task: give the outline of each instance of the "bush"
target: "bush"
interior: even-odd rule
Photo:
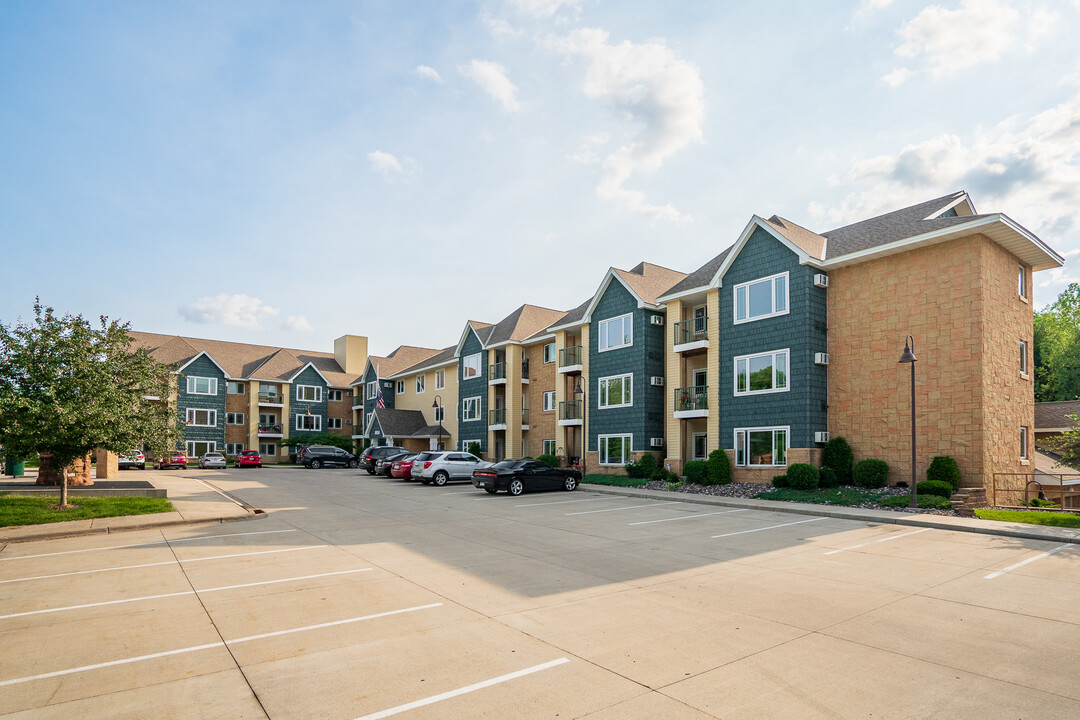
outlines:
[[[637,479],[648,478],[643,469],[639,461],[631,461],[626,463],[624,467],[626,473],[629,478]]]
[[[687,462],[683,469],[687,482],[703,485],[709,484],[708,471],[708,466],[706,461],[698,460]]]
[[[544,463],[550,467],[555,468],[559,467],[559,462],[558,458],[554,455],[548,454],[543,454],[538,457],[538,461]]]
[[[840,481],[837,472],[831,466],[823,466],[820,470],[818,483],[820,488],[827,489],[836,488],[840,486]]]
[[[825,443],[822,456],[822,466],[834,469],[840,485],[851,485],[853,481],[853,474],[854,456],[851,447],[843,437],[836,437]]]
[[[650,478],[655,481],[673,483],[679,481],[679,476],[663,467],[657,467],[653,472]]]
[[[882,488],[886,486],[888,477],[889,467],[885,461],[874,459],[864,459],[855,465],[853,474],[855,484],[859,487],[870,489]]]
[[[639,460],[627,462],[625,466],[627,475],[632,478],[643,478],[652,479],[660,466],[655,456],[650,452],[643,455]]]
[[[946,498],[950,498],[954,490],[953,486],[949,483],[936,480],[928,480],[917,483],[917,495],[933,495]]]
[[[952,505],[950,500],[937,495],[920,495],[918,498],[918,507],[926,509],[952,509]],[[880,500],[880,504],[890,507],[905,507],[909,505],[911,500],[910,494],[904,494],[902,495],[894,496]]]
[[[772,480],[772,485],[777,488],[787,488],[789,487],[787,475],[775,475]]]
[[[732,481],[732,477],[730,460],[724,450],[720,449],[716,449],[710,453],[706,462],[707,468],[707,475],[706,482],[701,484],[716,485],[724,485],[728,484]]]
[[[818,489],[819,475],[819,470],[815,466],[805,463],[796,463],[789,466],[786,476],[788,487],[797,490],[809,491]]]
[[[954,492],[958,489],[960,484],[960,472],[956,460],[950,456],[934,456],[926,472],[927,481],[944,482],[950,484]]]
[[[478,442],[471,442],[468,447],[468,453],[480,458],[483,458],[481,446]]]

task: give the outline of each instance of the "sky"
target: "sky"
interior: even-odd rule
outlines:
[[[457,343],[467,319],[495,323],[524,303],[568,311],[593,295],[609,266],[627,269],[644,260],[689,273],[733,243],[753,215],[780,215],[818,232],[959,190],[968,191],[980,213],[1004,212],[1065,256],[1066,266],[1035,275],[1035,307],[1042,308],[1080,276],[1080,13],[1080,0],[856,0],[847,3],[588,0],[236,2],[68,2],[8,0],[0,24],[0,323],[30,318],[35,296],[62,312],[121,319],[137,330],[326,351],[343,334],[367,335],[374,355],[403,344],[440,348]]]

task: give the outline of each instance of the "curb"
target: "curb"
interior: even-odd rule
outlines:
[[[150,522],[137,525],[126,525],[122,527],[114,527],[91,528],[84,530],[78,530],[57,528],[47,532],[43,532],[32,535],[21,535],[17,537],[5,537],[3,531],[0,531],[0,543],[11,544],[34,541],[96,535],[104,535],[132,531],[166,527],[208,525],[262,519],[269,516],[264,510],[249,510],[247,514],[242,516],[213,518],[196,520],[172,520],[160,522]],[[110,518],[97,518],[104,521]],[[117,516],[121,517],[133,517],[131,516]]]
[[[838,519],[929,528],[1024,539],[1080,544],[1080,530],[1065,528],[1049,528],[1031,525],[993,521],[970,520],[966,518],[945,518],[940,516],[881,511],[813,504],[734,498],[718,496],[616,487],[582,483],[580,489],[598,493],[640,498],[671,500],[693,504],[753,509],[801,515],[812,515]],[[989,523],[994,525],[976,525],[972,522]]]

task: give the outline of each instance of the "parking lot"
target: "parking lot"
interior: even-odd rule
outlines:
[[[200,478],[271,514],[268,519],[5,545],[0,553],[0,712],[4,718],[475,718],[860,718],[1080,718],[1080,688],[1072,671],[1080,657],[1080,548],[1071,545],[781,513],[602,495],[587,490],[493,497],[462,483],[441,488],[369,476],[361,470],[266,469],[170,472],[170,477]]]

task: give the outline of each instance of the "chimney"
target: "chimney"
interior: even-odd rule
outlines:
[[[334,340],[334,358],[345,373],[357,375],[363,372],[367,357],[368,339],[364,336],[345,335]]]

